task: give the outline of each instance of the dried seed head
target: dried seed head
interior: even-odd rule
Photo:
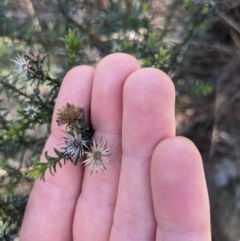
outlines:
[[[80,134],[75,131],[72,133],[67,132],[67,137],[64,137],[64,140],[65,139],[63,148],[64,150],[64,159],[68,160],[68,159],[72,161],[75,165],[79,162],[80,158],[84,155],[84,148],[87,148],[86,141],[83,139],[82,138],[81,134]]]
[[[83,162],[84,165],[91,170],[91,174],[95,169],[97,173],[99,168],[100,169],[103,171],[106,170],[105,164],[110,162],[108,156],[111,155],[110,148],[107,147],[107,143],[102,143],[101,141],[95,142],[93,139],[93,144],[90,148],[90,150],[89,152],[85,152],[87,158]]]
[[[16,68],[17,67],[14,71],[15,72],[18,74],[19,74],[23,75],[28,76],[28,75],[31,70],[31,66],[32,68],[30,61],[25,59],[23,56],[17,55],[18,56],[14,59],[11,60],[16,64]]]
[[[40,61],[41,59],[41,51],[36,49],[30,49],[29,51],[25,53],[24,58],[30,60],[28,61],[33,62],[35,63]]]
[[[72,104],[67,103],[66,106],[67,107],[63,107],[59,110],[58,111],[57,116],[57,120],[56,120],[59,126],[60,125],[67,124],[68,126],[71,125],[78,126],[80,122],[80,120],[83,116],[84,111],[83,108],[80,108]]]

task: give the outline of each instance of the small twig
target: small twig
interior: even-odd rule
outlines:
[[[31,100],[31,97],[29,96],[25,93],[16,88],[12,85],[4,81],[1,81],[0,84],[1,84],[5,87],[14,91],[15,92],[16,92],[20,95],[25,97]]]
[[[236,22],[231,18],[225,14],[221,12],[218,11],[217,13],[222,20],[227,24],[234,29],[239,33],[240,33],[240,28],[238,23]]]

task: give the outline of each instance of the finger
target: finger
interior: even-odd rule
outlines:
[[[167,139],[160,143],[156,148],[153,155],[151,169],[152,192],[153,194],[154,207],[157,223],[157,236],[156,240],[160,241],[164,240],[169,241],[188,241],[192,240],[199,241],[211,241],[210,228],[210,219],[209,204],[205,178],[200,154],[192,142],[185,138],[181,137],[176,137]]]
[[[72,240],[72,221],[76,203],[80,190],[82,181],[83,171],[82,167],[80,165],[74,166],[71,162],[67,162],[62,168],[57,167],[57,173],[53,176],[48,172],[46,175],[46,182],[40,181],[36,182],[31,193],[25,214],[20,236],[20,240],[35,240],[33,241],[42,240],[65,240],[63,241]],[[63,142],[62,138],[66,129],[66,127],[59,127],[56,122],[57,111],[68,103],[77,105],[84,108],[85,110],[90,110],[91,93],[93,77],[93,71],[92,67],[82,66],[73,69],[65,76],[57,99],[54,111],[52,125],[52,131],[47,141],[43,153],[47,150],[50,156],[55,156],[52,148],[60,148],[59,144]],[[40,161],[46,161],[43,154]]]
[[[90,174],[90,170],[85,170],[82,191],[77,204],[74,220],[74,240],[92,240],[105,241],[109,239],[116,199],[121,161],[121,140],[122,118],[122,91],[125,80],[134,71],[139,68],[139,64],[133,57],[126,54],[118,54],[110,55],[102,60],[97,66],[95,72],[92,95],[91,118],[92,124],[95,130],[94,140],[99,140],[101,137],[103,141],[107,141],[108,146],[111,147],[110,165],[106,165],[107,170],[103,173],[101,172]]]
[[[156,224],[153,210],[150,179],[150,160],[154,149],[158,142],[165,138],[175,135],[174,108],[174,101],[175,97],[174,88],[172,82],[166,74],[156,69],[150,68],[145,68],[137,71],[130,75],[124,86],[123,101],[123,134],[122,138],[123,154],[121,172],[117,202],[114,216],[114,220],[111,235],[111,241],[130,240],[154,240]]]

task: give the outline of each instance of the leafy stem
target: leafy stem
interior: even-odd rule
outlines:
[[[54,152],[58,156],[54,157],[49,156],[47,150],[44,154],[47,161],[48,162],[41,162],[34,158],[32,158],[32,160],[34,164],[34,166],[26,171],[25,173],[29,178],[36,179],[38,178],[44,181],[45,181],[45,173],[48,168],[50,172],[53,176],[56,172],[56,168],[58,164],[60,168],[61,166],[62,168],[62,163],[60,162],[63,158],[64,159],[64,163],[65,165],[66,161],[64,158],[64,157],[63,153],[54,148]]]
[[[1,81],[2,86],[4,86],[6,88],[13,90],[14,92],[19,94],[20,96],[24,96],[26,98],[31,99],[31,97],[25,93],[21,91],[13,85],[12,85],[5,81]]]

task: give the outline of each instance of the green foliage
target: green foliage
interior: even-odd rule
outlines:
[[[191,88],[191,92],[197,94],[202,95],[206,95],[212,92],[212,86],[211,86],[207,83],[200,83],[195,86],[196,87]]]
[[[47,162],[41,162],[34,158],[31,159],[34,165],[33,167],[29,169],[25,172],[26,176],[34,180],[39,179],[45,181],[45,172],[49,169],[50,172],[53,176],[55,172],[56,174],[56,168],[58,164],[60,168],[62,167],[61,160],[64,159],[64,155],[56,149],[54,147],[54,151],[57,156],[58,157],[53,157],[49,156],[47,152],[44,153],[46,158]],[[65,161],[64,162],[65,164]]]
[[[9,161],[4,159],[0,157],[0,163],[1,171],[3,171],[6,173],[4,175],[0,175],[0,181],[1,185],[0,186],[1,188],[5,187],[4,192],[0,191],[0,240],[13,240],[13,237],[16,237],[20,227],[28,198],[28,195],[24,194],[19,194],[15,193],[16,188],[24,181],[27,181],[21,171],[9,163]]]
[[[23,216],[27,202],[28,198],[28,196],[11,195],[7,197],[7,198],[1,195],[0,196],[0,218],[1,216],[0,225],[0,229],[1,231],[0,236],[0,240],[8,241],[12,240],[17,237],[17,234],[22,221]]]
[[[9,163],[9,161],[2,158],[0,158],[0,164],[1,170],[5,171],[5,175],[1,176],[0,179],[2,182],[7,184],[5,188],[5,192],[6,194],[10,194],[15,190],[19,183],[20,182],[27,180],[20,170]]]
[[[160,69],[169,58],[170,58],[169,51],[168,49],[161,47],[159,50],[159,54],[158,54],[155,67]]]
[[[64,38],[60,38],[60,39],[65,45],[65,49],[60,52],[62,55],[66,56],[66,68],[69,69],[70,69],[78,63],[80,62],[78,57],[82,56],[84,53],[84,51],[83,50],[79,50],[84,40],[84,37],[79,37],[81,36],[71,29],[69,29],[68,33]]]

